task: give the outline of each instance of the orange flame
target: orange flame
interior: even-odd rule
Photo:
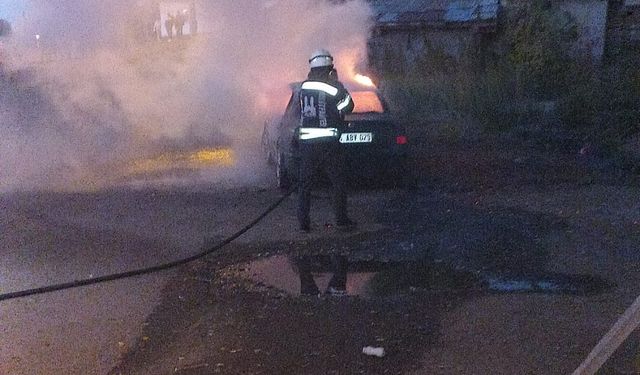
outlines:
[[[353,78],[355,82],[356,82],[364,86],[371,87],[375,87],[375,85],[373,82],[370,77],[356,73]]]

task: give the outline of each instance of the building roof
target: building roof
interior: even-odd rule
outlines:
[[[500,6],[500,0],[368,0],[376,16],[376,21],[379,26],[440,25],[458,25],[462,24],[496,22]]]

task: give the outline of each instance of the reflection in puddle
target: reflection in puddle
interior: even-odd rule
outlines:
[[[365,296],[370,293],[368,285],[375,272],[359,270],[354,271],[350,269],[357,264],[348,262],[345,256],[310,256],[298,257],[274,256],[250,263],[245,270],[253,280],[282,290],[294,295],[315,295],[327,292],[336,295],[354,295]]]
[[[507,277],[481,274],[453,268],[444,264],[425,260],[421,261],[399,262],[353,261],[344,256],[335,255],[294,257],[279,255],[251,262],[243,268],[243,274],[255,282],[279,289],[293,295],[312,295],[325,294],[337,296],[349,295],[367,297],[404,294],[417,291],[431,292],[476,291],[485,292],[569,294],[591,295],[605,292],[615,286],[604,279],[588,275],[571,275],[555,273],[546,273],[534,276],[519,276]]]

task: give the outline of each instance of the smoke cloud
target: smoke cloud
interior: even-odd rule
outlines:
[[[232,168],[236,176],[252,176],[265,166],[248,156],[255,150],[265,118],[283,110],[289,95],[287,83],[305,79],[309,55],[317,48],[326,48],[333,52],[341,78],[366,62],[366,45],[370,24],[370,10],[364,0],[337,2],[302,0],[241,0],[233,2],[178,1],[194,5],[199,33],[194,37],[156,40],[153,36],[154,18],[165,17],[159,10],[162,4],[176,4],[170,1],[92,0],[28,0],[26,14],[13,25],[14,33],[10,40],[3,40],[4,60],[0,66],[0,191],[27,189],[83,189],[98,188],[124,177],[129,162],[166,153],[209,147],[232,147],[238,161]]]

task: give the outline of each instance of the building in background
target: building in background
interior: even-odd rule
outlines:
[[[198,31],[198,15],[196,9],[196,4],[195,0],[165,0],[159,2],[157,6],[158,13],[154,25],[154,29],[161,38],[171,38],[191,35],[195,35]]]
[[[476,47],[488,35],[496,32],[499,13],[501,6],[499,0],[369,0],[375,14],[375,24],[369,44],[370,61],[375,70],[402,74],[421,63],[421,59],[430,54],[437,54],[444,58],[459,59],[467,49]]]
[[[420,64],[425,55],[439,54],[440,58],[458,60],[468,51],[486,47],[498,31],[498,25],[504,11],[519,7],[530,6],[532,0],[368,0],[375,14],[375,24],[369,46],[370,60],[376,70],[401,74]],[[568,15],[576,24],[577,37],[571,52],[574,56],[589,59],[597,65],[602,61],[606,49],[616,51],[625,46],[635,45],[640,47],[640,0],[558,0],[549,2],[549,6],[560,14]]]

